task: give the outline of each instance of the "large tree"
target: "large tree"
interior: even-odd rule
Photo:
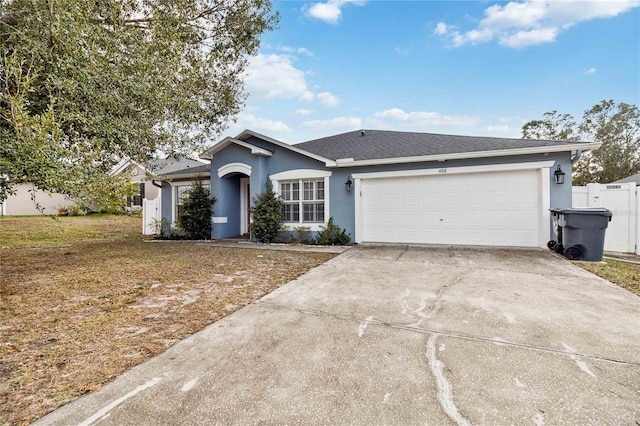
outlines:
[[[572,116],[568,114],[559,114],[555,111],[545,113],[543,119],[530,121],[523,126],[522,134],[523,138],[545,139],[552,140],[577,140],[601,142],[602,146],[597,150],[584,154],[574,167],[573,180],[573,185],[584,185],[588,183],[608,183],[631,175],[640,172],[640,112],[637,106],[624,103],[617,103],[612,100],[604,100],[584,112],[581,123],[577,124]]]
[[[242,80],[248,56],[257,53],[260,34],[276,26],[278,15],[271,12],[271,0],[0,0],[0,202],[16,183],[29,182],[44,190],[62,192],[77,197],[85,197],[92,187],[106,187],[117,183],[117,179],[109,175],[109,169],[124,157],[142,163],[161,152],[167,154],[188,153],[202,148],[204,142],[216,137],[245,104]]]

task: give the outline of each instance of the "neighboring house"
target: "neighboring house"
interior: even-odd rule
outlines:
[[[212,238],[216,239],[236,236],[249,232],[250,210],[254,197],[263,191],[268,178],[284,203],[285,223],[290,230],[303,225],[318,232],[331,216],[337,225],[347,230],[355,243],[370,242],[545,247],[552,234],[549,207],[571,207],[571,168],[581,152],[599,148],[600,143],[591,143],[442,135],[435,134],[370,130],[354,131],[294,145],[290,145],[246,129],[236,137],[227,137],[202,154],[201,158],[210,160],[210,189],[217,201],[214,206]],[[191,177],[183,172],[179,179],[163,184],[161,216],[174,224],[181,195],[180,186],[189,186]],[[555,183],[553,177],[561,171],[567,176],[562,184]]]
[[[6,200],[0,204],[0,215],[37,215],[41,214],[54,215],[58,213],[58,207],[65,206],[69,207],[75,205],[73,201],[65,195],[57,193],[51,193],[37,189],[32,184],[19,184],[14,187],[15,193],[8,196]]]
[[[111,171],[111,174],[125,174],[129,177],[130,182],[138,184],[138,192],[127,200],[127,208],[141,207],[144,199],[152,200],[157,198],[160,194],[161,182],[159,182],[160,177],[174,172],[179,170],[199,167],[206,164],[202,161],[182,157],[170,157],[166,159],[157,159],[151,160],[143,165],[130,160],[122,162]]]
[[[635,186],[640,186],[640,172],[636,174],[632,175],[622,179],[612,182],[613,183],[634,183],[637,185]]]
[[[131,183],[138,183],[138,193],[127,200],[127,207],[134,208],[143,204],[142,199],[156,199],[160,193],[160,182],[153,180],[158,176],[168,174],[178,170],[198,167],[209,164],[202,161],[190,159],[183,157],[163,159],[154,159],[143,165],[125,159],[112,170],[110,174],[120,174],[125,173],[129,176]],[[68,196],[57,193],[50,193],[36,189],[31,184],[20,184],[15,187],[15,194],[8,197],[0,206],[0,215],[36,215],[41,214],[36,205],[36,201],[44,210],[43,214],[56,214],[59,206],[71,206],[75,204]],[[32,198],[33,193],[35,197],[35,203]]]
[[[195,179],[200,179],[205,187],[210,189],[210,164],[201,164],[200,165],[170,172],[165,174],[161,177],[163,186],[160,204],[162,212],[168,212],[163,216],[169,223],[173,223],[180,213],[184,199],[188,196],[188,191],[191,187]]]

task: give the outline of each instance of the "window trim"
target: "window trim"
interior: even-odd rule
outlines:
[[[192,186],[196,182],[192,180],[190,181],[178,181],[170,183],[171,187],[171,200],[172,204],[171,208],[172,220],[172,226],[175,226],[177,221],[177,207],[178,187],[183,186]],[[211,193],[211,184],[210,180],[201,180],[202,184],[208,186]]]
[[[330,216],[330,192],[329,185],[332,172],[323,170],[303,169],[295,169],[274,174],[269,177],[273,185],[274,192],[280,197],[280,182],[285,181],[293,181],[298,180],[300,185],[300,201],[300,213],[298,222],[284,222],[283,225],[292,228],[302,226],[309,227],[311,231],[320,231],[322,227],[327,224]],[[324,180],[324,222],[303,222],[304,213],[303,210],[303,180]]]

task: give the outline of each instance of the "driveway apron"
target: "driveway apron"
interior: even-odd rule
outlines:
[[[166,352],[126,372],[102,388],[75,401],[44,417],[38,424],[127,425],[156,424],[460,424],[589,424],[640,425],[640,298],[545,251],[438,247],[360,246],[342,254],[256,302],[215,323],[170,348]]]

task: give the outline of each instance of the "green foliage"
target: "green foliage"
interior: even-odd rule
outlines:
[[[202,183],[202,179],[197,179],[188,192],[188,197],[183,201],[181,214],[177,218],[177,226],[184,231],[188,239],[195,239],[202,240],[211,238],[211,226],[212,206],[217,199],[211,197],[210,192]]]
[[[310,239],[309,237],[309,233],[311,229],[309,226],[298,226],[293,228],[295,232],[295,241],[301,243],[305,244],[309,243]]]
[[[588,153],[576,164],[574,184],[581,185],[592,182],[601,183],[609,183],[640,172],[640,111],[637,106],[623,103],[615,104],[613,100],[601,102],[585,112],[579,129],[585,140],[602,142],[602,146],[598,150]]]
[[[4,199],[17,183],[30,182],[41,190],[64,193],[78,200],[94,193],[86,185],[122,188],[119,181],[107,172],[124,157],[143,164],[159,151],[168,155],[196,151],[223,130],[230,118],[239,112],[244,102],[242,79],[249,56],[257,53],[261,34],[277,25],[278,15],[271,13],[271,0],[141,0],[137,1],[121,0],[1,0],[0,6],[0,174],[0,201]]]
[[[578,136],[574,133],[576,124],[573,117],[569,114],[560,114],[555,110],[543,114],[544,118],[541,120],[532,120],[525,124],[522,129],[522,137],[526,139],[551,140],[578,140]]]
[[[323,226],[321,231],[318,234],[315,240],[315,244],[322,245],[346,245],[350,244],[351,240],[351,236],[343,229],[333,223],[333,219],[334,218],[330,217],[326,226]]]
[[[573,172],[573,185],[584,185],[588,183],[609,183],[640,172],[640,111],[637,106],[624,103],[616,103],[612,100],[604,100],[584,112],[581,123],[577,125],[572,116],[568,114],[558,115],[556,111],[545,114],[545,119],[530,121],[523,126],[523,137],[556,140],[560,139],[569,140],[579,140],[603,143],[599,149],[585,153],[575,165]]]
[[[282,224],[284,220],[283,206],[281,201],[273,190],[271,181],[268,178],[265,187],[265,191],[254,198],[254,206],[251,210],[252,217],[251,230],[252,237],[263,243],[271,243],[279,241],[278,232],[283,228]]]

